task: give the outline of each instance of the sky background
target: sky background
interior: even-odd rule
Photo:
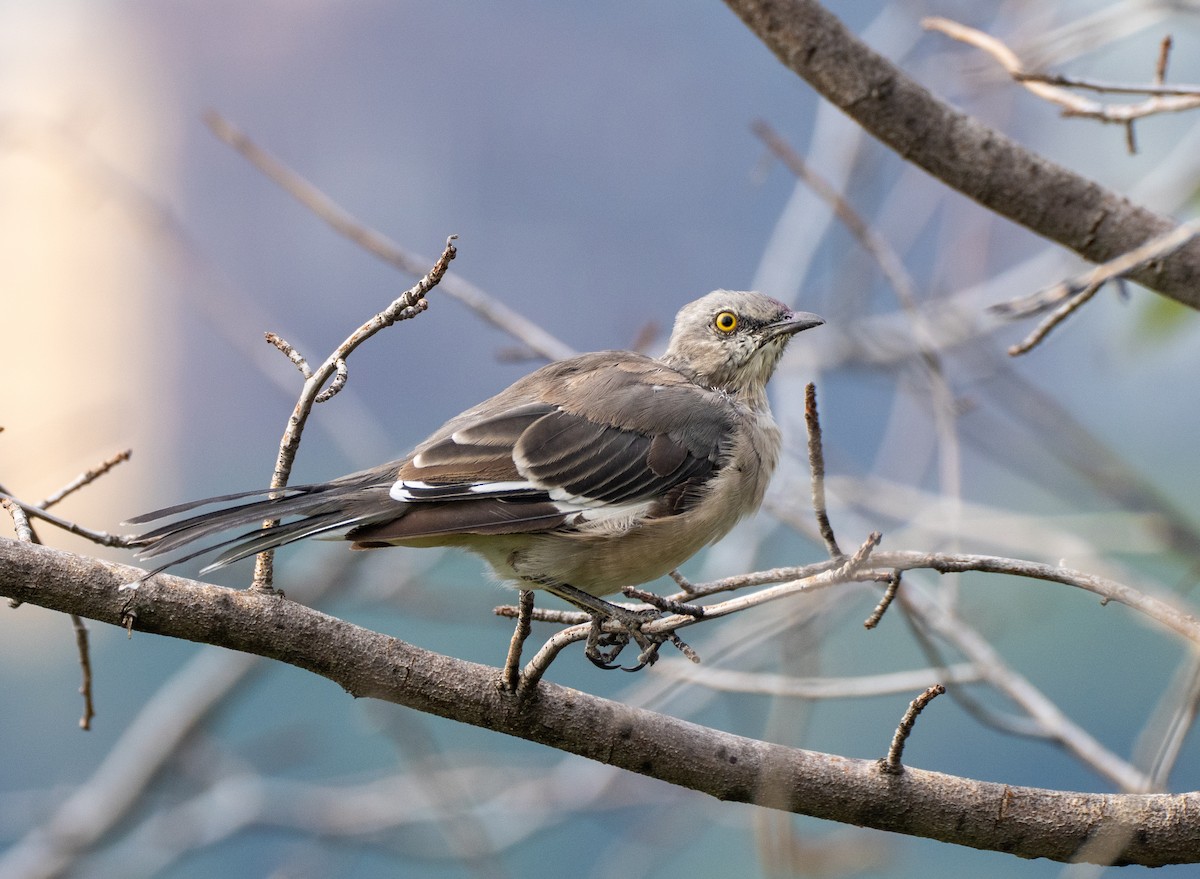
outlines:
[[[1196,321],[1140,289],[1103,293],[1037,352],[1014,363],[1002,352],[1032,327],[1001,325],[985,308],[1082,271],[1083,264],[946,190],[868,139],[791,75],[721,3],[354,2],[0,2],[0,314],[12,377],[0,389],[0,483],[35,500],[116,451],[133,447],[133,459],[61,510],[105,531],[150,508],[266,484],[300,377],[261,337],[274,330],[315,362],[413,282],[333,231],[212,134],[203,115],[215,110],[365,223],[431,263],[449,234],[459,235],[454,271],[577,350],[662,346],[677,308],[714,288],[756,288],[827,317],[827,326],[798,338],[772,387],[788,450],[802,447],[802,384],[818,381],[835,522],[847,546],[880,527],[888,547],[1000,552],[1099,571],[1194,598],[1190,557],[1161,539],[1163,515],[1195,527]],[[322,679],[262,662],[219,703],[150,785],[149,794],[71,876],[717,876],[825,875],[1050,877],[1063,868],[725,805],[533,746],[347,696]],[[828,4],[850,27],[932,89],[1037,150],[1166,214],[1190,216],[1200,163],[1196,116],[1142,122],[1137,156],[1127,155],[1121,129],[1066,119],[998,77],[987,61],[918,25],[922,14],[940,14],[985,28],[1062,70],[1109,80],[1146,81],[1163,33],[1175,34],[1172,81],[1200,82],[1200,20],[1188,4],[1169,16],[1157,3],[889,3],[861,0]],[[201,657],[222,652],[92,626],[97,728],[78,732],[78,670],[68,621],[32,607],[2,608],[0,631],[0,877],[21,875],[4,852],[97,771],[149,705],[200,698],[179,674],[214,679]],[[513,339],[436,290],[428,314],[384,332],[352,357],[348,389],[315,413],[295,468],[296,481],[319,481],[397,457],[446,419],[540,364]],[[1066,589],[992,578],[956,582],[961,613],[1079,724],[1126,757],[1184,656],[1179,643],[1149,623]],[[358,623],[470,660],[500,663],[510,632],[490,608],[511,599],[469,559],[434,552],[373,553],[319,606]],[[684,686],[664,672],[619,677],[592,670],[577,651],[553,666],[552,679],[744,734],[856,757],[879,757],[911,694],[811,705]],[[696,645],[707,662],[804,675],[863,675],[921,667],[924,659],[899,616],[869,635],[860,628],[877,595],[861,588],[731,624]],[[919,327],[903,315],[873,261],[750,132],[765,119],[843,193],[904,258],[929,319],[961,316],[962,331],[937,337],[956,402],[953,443],[937,430],[928,378],[909,355]],[[1112,784],[1050,745],[999,734],[946,698],[918,729],[907,757],[916,766],[993,781],[1106,791]],[[354,838],[330,839],[237,816],[256,797],[289,799],[283,784],[355,785],[393,777],[416,818]],[[697,578],[820,559],[821,545],[765,513],[685,570]],[[342,548],[320,544],[280,554],[280,584],[299,599]],[[806,474],[793,454],[780,468],[771,510],[805,519]],[[431,822],[420,798],[444,786],[438,773],[460,765],[475,773],[440,804],[456,817]],[[1200,787],[1193,740],[1170,788]],[[494,796],[517,782],[486,774],[509,771],[535,783],[525,799]],[[86,543],[39,529],[51,545],[91,553]],[[237,566],[215,581],[244,586],[250,569]],[[1134,479],[1142,494],[1118,496],[1116,477]]]

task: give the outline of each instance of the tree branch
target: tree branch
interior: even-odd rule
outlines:
[[[369,696],[518,737],[709,794],[714,797],[1019,855],[1067,861],[1078,856],[1092,838],[1119,839],[1116,856],[1105,850],[1103,863],[1163,864],[1193,862],[1200,856],[1194,842],[1200,832],[1200,793],[1119,795],[1061,792],[981,782],[910,768],[898,777],[880,771],[877,761],[844,758],[752,740],[543,682],[524,698],[505,694],[495,686],[499,670],[436,654],[361,628],[274,595],[227,589],[160,574],[134,591],[119,592],[120,585],[141,576],[137,569],[14,541],[0,539],[0,595],[117,625],[132,618],[136,630],[211,644],[277,659],[326,677],[356,696]]]
[[[987,208],[1100,264],[1168,232],[1177,222],[1134,204],[1124,197],[1033,152],[942,101],[856,37],[816,0],[726,0],[727,4],[787,67],[902,157]],[[1129,274],[1132,280],[1190,307],[1200,309],[1200,240],[1194,239],[1182,248]]]

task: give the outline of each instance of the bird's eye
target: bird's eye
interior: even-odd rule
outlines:
[[[733,312],[727,311],[722,311],[715,316],[714,321],[714,325],[717,330],[723,333],[732,333],[736,328],[738,324],[738,318]]]

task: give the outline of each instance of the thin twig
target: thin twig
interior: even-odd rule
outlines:
[[[1150,782],[1147,775],[1106,747],[1085,729],[1070,719],[1059,706],[1025,677],[1008,665],[1001,654],[977,631],[958,615],[951,612],[923,589],[910,587],[900,593],[899,600],[910,617],[937,634],[979,668],[990,685],[1010,699],[1024,711],[1035,725],[1023,731],[981,705],[976,706],[999,721],[998,728],[1019,734],[1050,739],[1102,776],[1129,792],[1142,792],[1149,789]],[[959,687],[954,692],[959,703],[970,712],[972,703]]]
[[[109,534],[105,532],[88,529],[38,507],[23,502],[10,494],[0,491],[0,500],[9,501],[18,506],[28,515],[45,521],[70,533],[102,546],[117,547],[128,547],[130,538],[125,536]]]
[[[430,262],[427,258],[408,252],[377,231],[366,226],[336,204],[326,195],[274,156],[254,143],[250,138],[217,113],[210,111],[205,116],[205,121],[216,136],[236,150],[271,180],[336,231],[379,259],[410,275],[419,275]],[[473,284],[456,275],[450,275],[441,286],[442,292],[463,303],[486,321],[507,333],[547,360],[565,359],[577,353],[569,346]]]
[[[929,17],[922,20],[922,26],[978,48],[992,56],[1012,78],[1036,96],[1061,107],[1064,116],[1089,118],[1126,127],[1129,152],[1137,152],[1132,132],[1133,121],[1155,114],[1186,111],[1200,107],[1200,87],[1188,86],[1167,92],[1159,79],[1150,87],[1116,87],[1060,77],[1050,77],[1025,70],[1022,62],[1010,48],[995,37],[945,18]],[[1068,87],[1089,88],[1094,91],[1119,92],[1150,95],[1147,99],[1135,104],[1105,104],[1084,98],[1070,91]],[[1171,46],[1167,41],[1160,50],[1156,72],[1165,73],[1165,54]]]
[[[4,495],[0,500],[0,507],[7,511],[12,518],[16,539],[21,542],[34,542],[34,536],[26,510],[13,498]]]
[[[825,467],[823,453],[822,435],[818,411],[815,384],[809,381],[805,389],[805,415],[808,437],[808,457],[811,480],[812,504],[819,531],[831,558],[840,562],[845,556],[837,542],[827,511],[825,489]]]
[[[1169,85],[1159,83],[1140,85],[1113,83],[1054,74],[1030,72],[1013,73],[1013,79],[1022,82],[1030,82],[1104,93],[1161,96],[1200,96],[1200,86],[1187,84]]]
[[[75,614],[68,614],[73,627],[81,673],[81,684],[79,690],[84,702],[83,711],[79,723],[82,730],[91,730],[91,722],[95,715],[93,692],[93,682],[88,631],[82,617]],[[129,459],[132,450],[126,450],[113,456],[98,466],[81,474],[61,489],[42,501],[39,506],[43,508],[53,505],[74,492],[94,481],[120,463]],[[24,509],[17,502],[6,497],[0,503],[13,517],[17,540],[26,542],[40,543]]]
[[[581,611],[573,611],[535,607],[530,616],[531,621],[567,625],[575,625],[586,621],[590,619],[589,615]],[[498,616],[517,620],[521,612],[519,605],[502,605],[494,608],[493,613]]]
[[[704,617],[706,608],[700,605],[684,603],[669,597],[665,597],[636,587],[626,587],[621,591],[626,597],[643,602],[663,611],[697,617]]]
[[[108,472],[119,464],[129,460],[132,454],[132,450],[126,449],[110,457],[96,467],[85,471],[59,490],[41,501],[36,506],[44,510],[48,509],[62,500],[72,493],[86,486]]]
[[[919,715],[932,700],[946,692],[946,687],[939,683],[930,687],[910,703],[895,733],[887,754],[880,762],[879,767],[881,771],[891,774],[901,774],[904,768],[901,759],[905,743],[911,732]]]
[[[312,371],[304,357],[296,350],[294,346],[275,333],[269,331],[264,333],[265,340],[284,354],[297,368],[306,379],[311,378]]]
[[[751,672],[709,667],[697,668],[694,664],[666,658],[655,665],[655,673],[717,691],[809,700],[831,700],[864,698],[908,692],[927,683],[933,676],[951,683],[973,683],[982,679],[983,673],[974,663],[961,663],[935,669],[928,668],[851,677],[823,677],[803,678],[773,673]]]
[[[530,691],[535,687],[554,660],[564,648],[578,641],[586,640],[593,628],[591,624],[587,623],[560,630],[550,638],[526,665],[520,676],[520,686],[523,691]]]
[[[452,234],[447,240],[443,253],[427,274],[398,298],[348,336],[322,364],[308,375],[283,434],[270,488],[275,489],[286,487],[307,419],[322,393],[336,392],[334,384],[325,392],[324,385],[330,378],[345,374],[345,361],[354,350],[378,332],[400,321],[412,318],[424,312],[428,306],[425,296],[440,282],[457,252]],[[253,588],[265,591],[272,590],[273,570],[273,551],[267,550],[256,556]],[[267,338],[299,366],[294,350],[277,336]],[[267,520],[262,527],[271,528],[278,524],[278,520]]]
[[[896,596],[901,580],[901,574],[899,570],[895,570],[890,577],[884,594],[871,614],[864,622],[864,627],[869,630],[874,629],[879,623]]]
[[[1169,86],[1165,84],[1166,72],[1173,43],[1171,35],[1165,35],[1160,44],[1160,49],[1153,82],[1146,85],[1133,85],[1122,83],[1112,83],[1057,74],[1035,73],[1018,73],[1014,77],[1020,81],[1042,82],[1051,85],[1105,93],[1160,96],[1191,96],[1200,95],[1200,85],[1181,84]]]
[[[943,491],[948,497],[957,497],[961,494],[960,456],[956,428],[957,409],[954,392],[949,383],[939,349],[939,342],[932,332],[928,318],[921,312],[916,284],[899,255],[884,237],[876,233],[845,198],[828,181],[809,166],[802,156],[764,121],[760,120],[752,124],[753,131],[784,165],[830,207],[837,218],[875,260],[909,320],[919,355],[918,363],[928,376],[937,433],[940,477]]]
[[[531,620],[534,607],[534,591],[529,589],[521,589],[519,595],[517,622],[511,639],[501,680],[503,689],[509,692],[515,692],[520,682],[520,663],[523,646],[531,631]]]
[[[84,708],[79,722],[80,728],[86,731],[91,729],[91,722],[95,715],[92,687],[92,670],[90,660],[89,637],[88,631],[82,618],[75,614],[69,614],[70,619],[73,626],[81,671],[81,683],[79,691],[84,700]]]
[[[721,602],[704,606],[704,617],[678,614],[651,621],[642,626],[643,633],[650,635],[664,634],[705,620],[714,619],[743,611],[749,608],[798,594],[815,591],[844,583],[879,579],[879,571],[865,570],[883,536],[878,532],[872,532],[852,557],[845,558],[842,563],[806,577],[767,587],[751,594],[740,596]]]
[[[672,570],[668,574],[680,589],[681,593],[690,594],[694,592],[694,587],[689,579],[677,570]]]
[[[1200,232],[1200,221],[1195,220],[1179,225],[1163,235],[1154,238],[1111,260],[1096,266],[1083,275],[1062,282],[1028,297],[994,305],[989,310],[1013,318],[1023,317],[1041,313],[1062,302],[1024,341],[1009,348],[1008,354],[1015,356],[1028,352],[1040,342],[1056,327],[1096,293],[1104,283],[1121,277],[1183,246]]]

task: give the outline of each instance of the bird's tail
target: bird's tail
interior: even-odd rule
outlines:
[[[240,501],[245,502],[191,515],[138,535],[131,541],[141,559],[156,558],[231,530],[267,520],[287,520],[271,528],[255,528],[214,543],[210,543],[167,562],[149,575],[215,550],[225,550],[200,572],[205,573],[266,550],[273,549],[306,537],[329,534],[398,517],[403,511],[389,495],[398,466],[386,465],[325,483],[241,492],[184,503],[131,518],[125,524],[140,525],[212,505]]]

